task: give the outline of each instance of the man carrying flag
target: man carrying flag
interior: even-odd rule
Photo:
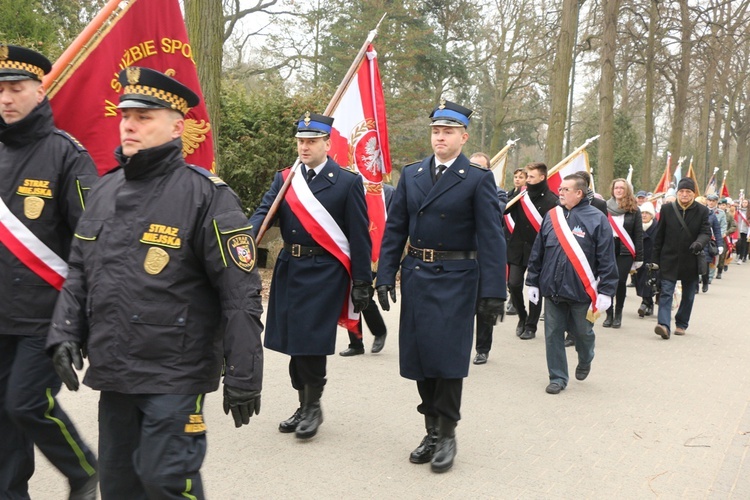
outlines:
[[[463,380],[467,376],[471,357],[475,313],[483,317],[484,322],[493,324],[504,314],[506,257],[497,190],[491,171],[472,164],[461,151],[469,136],[467,130],[472,110],[443,99],[431,114],[431,143],[434,154],[404,168],[388,214],[388,221],[381,251],[377,283],[378,299],[384,311],[390,309],[389,296],[395,302],[395,277],[400,266],[402,299],[399,336],[401,376],[415,381],[422,403],[416,408],[424,417],[427,434],[408,459],[413,463],[431,463],[432,472],[446,472],[452,467],[456,453],[455,429],[459,420]],[[401,259],[406,246],[406,256]]]
[[[34,471],[34,444],[69,481],[72,499],[95,499],[98,481],[96,459],[56,400],[62,383],[45,351],[45,341],[56,300],[68,273],[67,259],[76,224],[83,211],[85,196],[97,179],[95,167],[88,153],[77,140],[55,127],[51,108],[41,81],[52,65],[40,53],[20,47],[0,44],[0,223],[0,377],[0,428],[4,433],[0,445],[0,498],[28,498],[28,482]]]
[[[549,382],[545,392],[555,395],[566,388],[569,378],[564,342],[565,331],[575,333],[575,347],[578,354],[578,363],[575,374],[577,380],[584,381],[590,372],[594,354],[595,337],[590,313],[596,314],[607,310],[612,304],[618,281],[618,273],[615,259],[613,233],[607,218],[597,209],[590,205],[587,196],[588,185],[581,176],[571,175],[565,177],[559,189],[560,205],[551,210],[545,218],[531,253],[526,283],[530,302],[538,304],[542,296],[545,300],[545,340]]]
[[[291,417],[278,425],[281,433],[295,433],[297,438],[306,439],[314,436],[323,420],[320,401],[326,381],[326,356],[334,353],[338,322],[350,329],[356,326],[358,315],[369,303],[373,295],[371,267],[371,244],[363,184],[359,175],[342,168],[328,156],[333,119],[324,115],[307,112],[297,122],[296,138],[300,164],[277,173],[270,188],[249,221],[256,235],[287,177],[293,175],[291,184],[274,217],[279,221],[284,244],[276,261],[270,292],[264,347],[290,355],[289,370],[292,386],[298,393],[300,406]]]

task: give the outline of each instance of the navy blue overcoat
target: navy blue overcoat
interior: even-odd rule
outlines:
[[[345,267],[331,254],[319,255],[297,258],[282,248],[276,262],[270,292],[264,342],[266,348],[291,355],[329,355],[334,353],[338,319],[348,292],[350,279]],[[330,158],[322,170],[309,184],[311,191],[331,215],[348,239],[351,253],[352,279],[368,283],[372,282],[371,263],[371,242],[363,184],[360,175],[343,169]],[[292,211],[288,203],[283,200],[276,215],[284,242],[306,246],[319,246]],[[278,172],[258,208],[249,220],[256,234],[283,183],[282,173]]]
[[[420,381],[427,378],[461,378],[467,376],[473,341],[473,329],[477,298],[506,298],[506,249],[496,186],[491,172],[471,164],[462,153],[434,185],[432,180],[433,156],[404,168],[389,210],[379,261],[377,285],[393,285],[400,263],[401,271],[401,310],[399,335],[401,376]],[[477,259],[439,260],[429,263],[408,255],[401,261],[407,238],[414,247],[444,251],[477,251]]]

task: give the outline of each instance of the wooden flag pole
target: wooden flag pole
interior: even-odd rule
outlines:
[[[386,13],[381,18],[374,29],[369,32],[367,37],[350,67],[325,110],[324,115],[330,116],[337,107],[343,95],[351,83],[360,66],[369,45],[376,38],[378,29],[388,13]],[[278,210],[279,206],[283,200],[295,174],[302,162],[297,158],[290,172],[269,209],[258,231],[256,238],[256,244],[259,244],[269,227]]]
[[[582,145],[576,149],[548,171],[546,178],[548,178],[556,173],[570,162],[593,142],[601,136],[597,135],[586,140],[583,145]],[[510,200],[506,206],[506,210],[519,201],[526,191],[523,191]]]

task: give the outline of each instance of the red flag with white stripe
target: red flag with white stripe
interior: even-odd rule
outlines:
[[[579,171],[585,171],[590,173],[590,169],[588,155],[587,151],[584,149],[562,166],[556,172],[549,176],[547,180],[549,189],[556,193],[558,190],[562,181],[566,176]]]
[[[377,61],[377,53],[371,43],[357,70],[355,78],[351,82],[331,115],[334,119],[330,155],[340,166],[347,168],[356,168],[363,178],[370,223],[370,234],[372,242],[372,262],[377,263],[385,227],[386,211],[382,186],[384,180],[390,175],[391,167],[385,103]]]

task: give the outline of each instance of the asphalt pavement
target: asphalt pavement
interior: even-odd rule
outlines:
[[[746,325],[750,304],[750,264],[730,265],[729,271],[697,297],[687,335],[664,340],[654,334],[655,316],[641,319],[635,313],[641,301],[629,287],[622,329],[606,329],[597,324],[596,354],[588,380],[580,382],[573,379],[560,395],[546,395],[547,376],[542,323],[537,338],[524,341],[515,336],[516,315],[495,327],[493,347],[487,365],[472,366],[464,385],[462,418],[457,429],[458,454],[452,471],[442,474],[431,473],[429,464],[411,465],[407,457],[424,436],[423,421],[415,409],[419,401],[415,383],[398,376],[398,303],[384,316],[390,333],[382,354],[370,354],[371,335],[365,332],[367,354],[350,358],[333,355],[328,358],[328,381],[322,401],[325,420],[317,436],[306,442],[277,431],[278,422],[292,415],[298,403],[288,379],[288,357],[266,350],[262,411],[249,425],[236,430],[230,416],[223,415],[220,392],[207,395],[204,414],[208,428],[208,454],[202,470],[207,497],[217,499],[274,498],[451,498],[538,498],[542,499],[617,498],[687,498],[691,499],[750,498],[750,410],[750,333]],[[98,394],[87,388],[73,394],[63,388],[59,400],[90,445],[96,450]],[[68,492],[66,481],[37,450],[37,471],[29,485],[33,499],[65,499]],[[345,330],[340,330],[336,351],[345,349],[348,342]],[[577,363],[574,349],[567,349],[571,375]]]

